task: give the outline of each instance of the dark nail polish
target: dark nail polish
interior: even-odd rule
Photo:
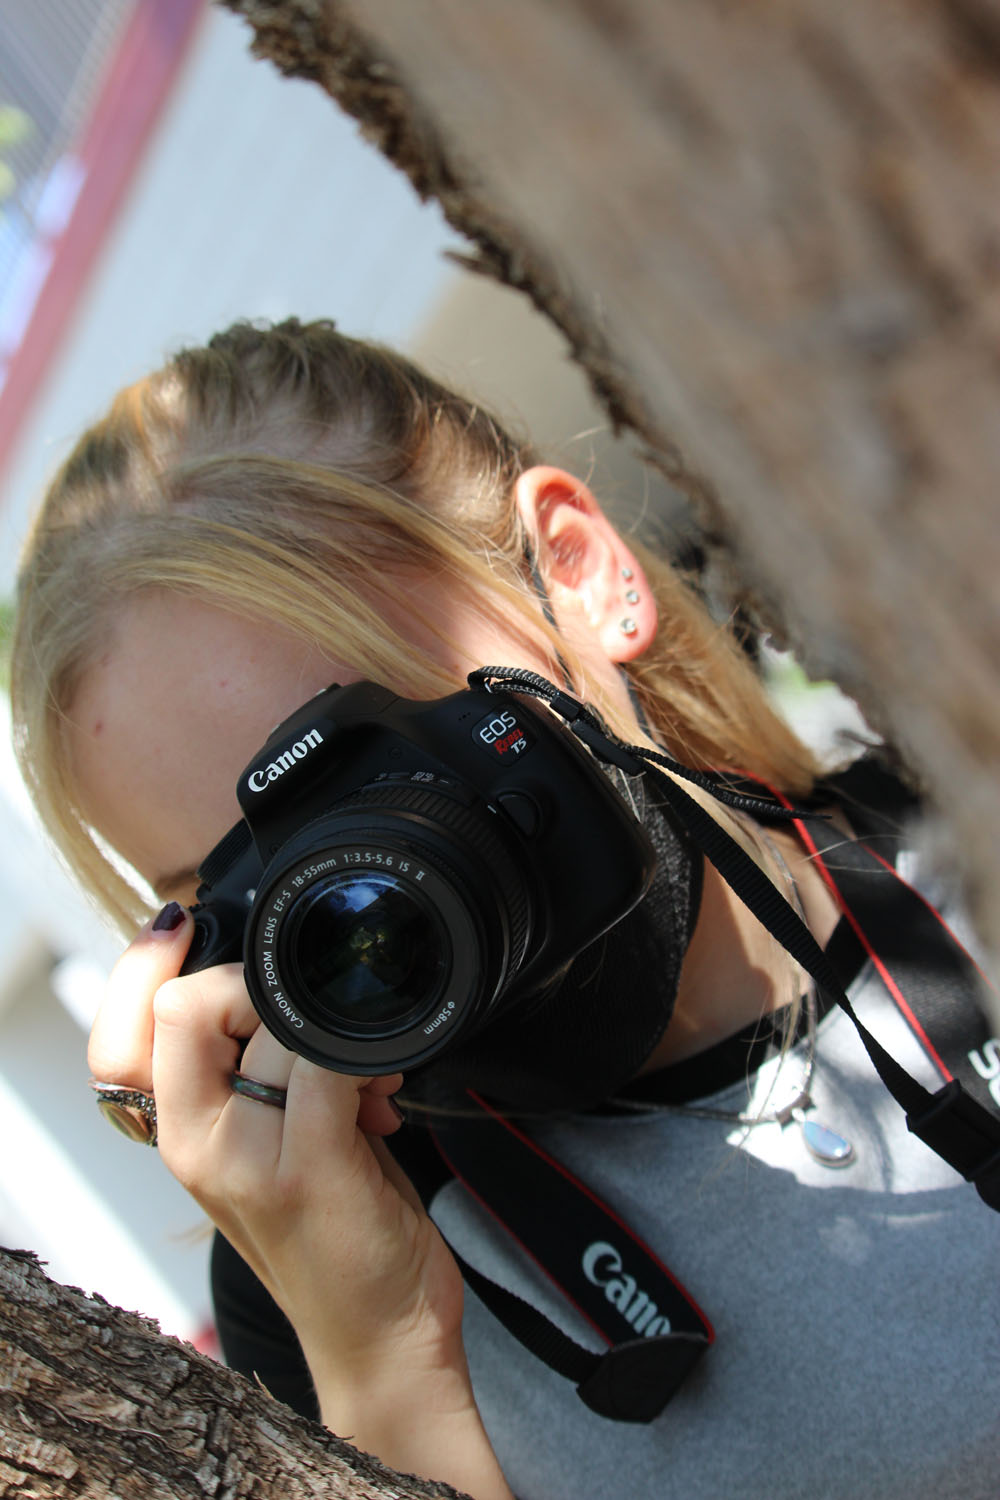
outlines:
[[[185,914],[185,908],[176,901],[170,901],[159,913],[152,924],[152,931],[174,931],[183,921]]]

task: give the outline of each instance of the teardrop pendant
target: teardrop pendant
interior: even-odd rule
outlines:
[[[846,1139],[816,1120],[799,1116],[798,1120],[801,1130],[804,1143],[811,1156],[823,1165],[834,1168],[847,1166],[855,1159],[854,1146]]]

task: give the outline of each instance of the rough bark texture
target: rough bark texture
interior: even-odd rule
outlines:
[[[1000,323],[1000,0],[765,0],[749,6],[711,0],[511,0],[484,5],[440,0],[222,0],[252,24],[255,50],[287,71],[316,79],[474,244],[469,256],[484,271],[524,290],[559,324],[614,421],[636,431],[655,462],[695,496],[710,532],[727,545],[739,575],[817,674],[833,676],[900,745],[942,809],[969,882],[981,928],[1000,952],[1000,691],[1000,530],[994,517],[1000,478],[998,327]]]
[[[398,1475],[318,1426],[300,1418],[259,1389],[180,1342],[163,1337],[151,1322],[49,1281],[33,1255],[0,1251],[0,1496],[28,1500],[228,1500],[281,1496],[291,1500],[432,1500],[458,1497],[453,1489]]]

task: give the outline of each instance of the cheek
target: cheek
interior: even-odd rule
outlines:
[[[78,725],[70,739],[70,761],[83,813],[89,823],[146,879],[155,881],[167,871],[195,867],[240,815],[234,787],[243,761],[238,751],[218,743],[213,754],[195,735],[159,734],[153,716],[136,714],[115,725],[108,716],[91,720],[88,733]]]

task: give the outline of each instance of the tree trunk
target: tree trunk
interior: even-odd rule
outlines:
[[[267,1393],[180,1342],[161,1336],[153,1323],[50,1281],[31,1254],[0,1251],[0,1497],[22,1500],[234,1500],[238,1497],[280,1497],[328,1500],[424,1500],[458,1496],[451,1487],[401,1476],[269,1397]]]
[[[749,6],[718,0],[349,0],[223,0],[255,28],[254,49],[290,73],[316,78],[471,241],[479,268],[526,291],[561,327],[614,422],[633,429],[657,464],[695,497],[711,533],[728,547],[738,575],[815,673],[835,678],[899,746],[943,812],[985,936],[1000,953],[1000,540],[995,497],[1000,489],[1000,192],[1000,3],[996,0],[768,0]]]
[[[1000,192],[1000,0],[762,0],[754,5],[698,0],[222,0],[252,23],[256,52],[326,88],[471,242],[470,264],[525,292],[559,325],[615,424],[635,431],[653,462],[693,497],[709,530],[815,672],[834,677],[902,747],[945,815],[985,936],[1000,953],[1000,537],[994,497],[1000,492]],[[30,1255],[0,1255],[0,1495],[97,1497],[454,1495],[449,1488],[400,1477],[136,1317],[48,1281]]]

